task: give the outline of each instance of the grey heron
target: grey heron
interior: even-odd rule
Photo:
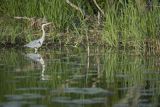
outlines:
[[[52,23],[46,23],[41,25],[43,26],[41,27],[42,31],[42,37],[36,40],[32,41],[29,43],[23,46],[25,47],[34,48],[35,49],[35,53],[37,53],[38,48],[41,47],[45,38],[45,32],[44,27]]]

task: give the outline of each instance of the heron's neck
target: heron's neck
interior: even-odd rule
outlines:
[[[42,37],[40,37],[44,39],[45,37],[45,31],[43,26],[42,29]]]

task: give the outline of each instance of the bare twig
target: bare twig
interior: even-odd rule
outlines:
[[[82,14],[82,15],[84,19],[84,14],[81,8],[77,6],[68,0],[66,0],[66,3],[69,4],[69,5],[77,10]]]
[[[43,18],[37,18],[37,19],[34,17],[29,18],[29,17],[24,16],[24,17],[17,16],[13,18],[17,19],[21,19],[28,20],[30,23],[31,28],[32,27],[35,26],[33,27],[38,27],[42,25],[43,23],[47,23],[47,21],[45,17]]]
[[[22,19],[33,20],[34,18],[23,17],[17,16],[13,18],[18,19]]]

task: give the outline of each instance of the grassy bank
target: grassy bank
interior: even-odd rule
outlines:
[[[53,45],[53,44],[68,45],[72,45],[76,46],[81,45],[92,44],[105,45],[113,47],[125,47],[130,48],[141,49],[145,47],[152,47],[156,48],[156,49],[160,47],[159,43],[160,27],[160,10],[159,6],[158,1],[153,1],[149,4],[143,0],[118,1],[110,0],[105,1],[103,0],[95,2],[89,2],[84,0],[74,1],[69,0],[70,4],[64,0],[52,0],[54,1],[46,0],[39,1],[37,0],[10,0],[12,1],[1,0],[1,5],[0,12],[1,16],[0,23],[1,28],[0,42],[4,47],[8,44],[13,45],[13,44],[22,45],[34,39],[39,38],[39,35],[41,35],[40,27],[40,23],[37,21],[43,22],[38,19],[45,17],[48,22],[53,22],[53,25],[49,27],[48,31],[49,35],[46,39],[46,44]],[[15,16],[26,17],[34,20],[22,20],[14,19]],[[32,25],[32,21],[36,23],[35,25]]]

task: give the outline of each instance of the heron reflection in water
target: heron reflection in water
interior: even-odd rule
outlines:
[[[41,80],[48,80],[49,78],[50,77],[44,74],[45,72],[45,63],[41,55],[37,53],[38,54],[34,53],[28,53],[24,55],[26,56],[26,57],[32,60],[41,64],[42,69],[41,76]]]
[[[35,49],[35,53],[37,53],[38,47],[39,49],[42,45],[45,38],[45,32],[44,27],[52,23],[44,23],[46,24],[42,24],[41,30],[42,28],[42,37],[36,40],[32,41],[29,43],[23,46],[25,47],[34,48]]]

